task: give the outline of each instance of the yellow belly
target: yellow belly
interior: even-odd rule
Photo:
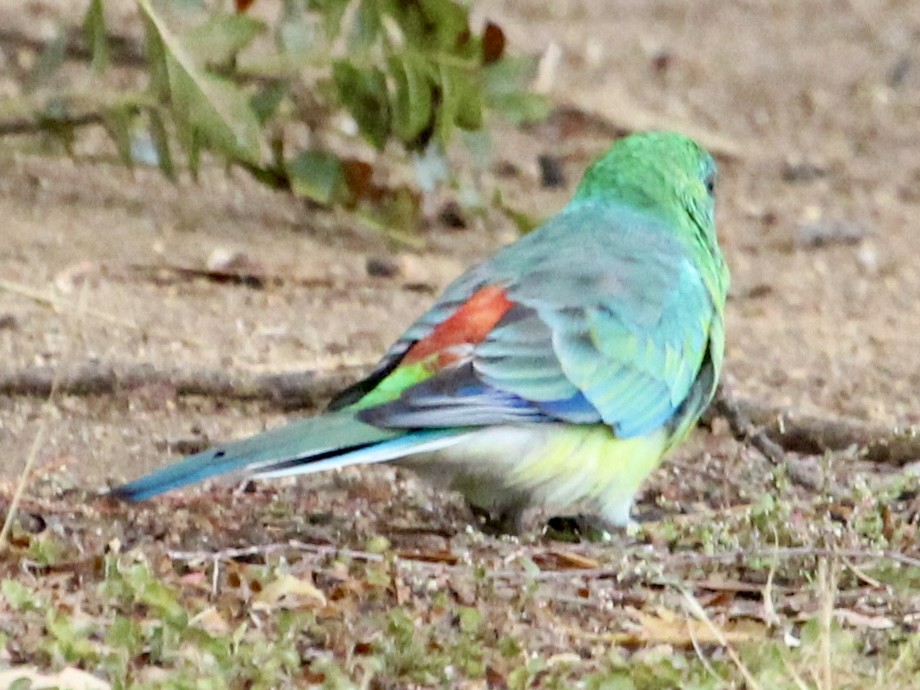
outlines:
[[[412,468],[432,482],[463,493],[473,505],[489,510],[514,510],[526,503],[557,511],[566,511],[580,503],[610,525],[626,526],[634,496],[644,480],[659,464],[667,448],[667,435],[662,428],[647,436],[618,440],[609,428],[603,425],[579,426],[559,424],[543,424],[523,426],[499,426],[472,432],[457,443],[435,453],[405,458],[400,463]]]

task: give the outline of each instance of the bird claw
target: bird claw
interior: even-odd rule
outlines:
[[[597,516],[581,514],[570,516],[556,516],[549,519],[543,531],[544,536],[558,541],[577,542],[608,543],[616,540],[619,534],[625,533],[632,536],[638,528],[638,524],[631,520],[625,527],[613,524]]]
[[[469,503],[470,510],[474,518],[474,522],[483,533],[489,536],[497,536],[506,535],[517,536],[521,534],[523,529],[523,511],[518,509],[512,509],[493,511]]]

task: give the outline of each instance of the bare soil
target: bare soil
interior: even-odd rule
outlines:
[[[917,118],[920,105],[920,61],[917,52],[920,10],[911,3],[891,3],[883,10],[860,3],[662,3],[558,2],[549,9],[516,2],[480,2],[476,13],[499,21],[517,52],[559,50],[561,58],[546,80],[552,98],[619,128],[674,127],[695,135],[720,157],[719,231],[733,271],[726,376],[738,393],[765,403],[895,425],[920,423],[916,392],[920,387],[916,334],[920,321],[920,267],[913,253],[920,164]],[[153,171],[125,169],[107,159],[104,137],[83,140],[77,160],[39,152],[15,138],[3,145],[0,268],[5,279],[57,299],[58,309],[7,290],[0,293],[0,355],[4,373],[35,366],[72,368],[85,363],[276,372],[328,370],[339,364],[370,364],[451,278],[513,236],[509,223],[496,217],[452,233],[432,222],[422,252],[395,248],[402,273],[390,279],[368,276],[366,259],[391,254],[391,245],[343,216],[331,217],[218,168],[174,186]],[[163,462],[162,444],[200,427],[213,439],[242,434],[273,420],[250,409],[201,410],[197,401],[65,398],[39,464],[68,457],[78,484],[93,487]],[[500,126],[495,139],[495,163],[511,163],[519,174],[492,179],[512,204],[539,217],[561,206],[587,162],[610,142],[593,127],[562,117],[523,133]],[[161,266],[203,268],[214,251],[238,251],[272,279],[267,289],[176,279],[155,272]],[[12,479],[33,438],[41,400],[4,398],[0,476]],[[562,157],[568,188],[554,193],[540,188],[536,158],[543,153]],[[68,7],[35,2],[47,22],[70,16]],[[75,324],[78,300],[109,318],[88,314]],[[28,25],[8,7],[3,23]]]
[[[498,123],[488,187],[498,186],[509,204],[535,215],[549,215],[565,202],[585,165],[609,144],[612,131],[672,127],[695,136],[714,151],[720,164],[718,226],[733,275],[725,377],[737,395],[767,407],[896,427],[920,424],[920,262],[917,257],[920,195],[920,3],[840,1],[644,2],[629,0],[560,0],[551,3],[481,0],[475,12],[502,25],[515,52],[559,53],[541,82],[564,109],[545,124],[521,131]],[[104,136],[83,139],[73,160],[28,138],[0,139],[0,275],[6,283],[0,291],[0,379],[37,366],[68,372],[87,364],[167,370],[258,373],[311,372],[329,378],[341,367],[369,366],[452,277],[514,236],[510,222],[494,212],[458,231],[433,221],[418,237],[422,249],[395,245],[343,215],[321,212],[214,165],[197,181],[170,183],[153,170],[128,171],[113,161]],[[43,396],[0,396],[0,479],[8,488],[16,479],[41,425],[48,425],[33,477],[35,506],[64,488],[81,497],[165,463],[176,448],[248,434],[292,414],[274,403],[184,396],[160,382],[102,395],[63,395],[47,410]],[[813,488],[777,483],[771,465],[717,422],[697,434],[649,483],[639,513],[710,514],[754,504],[768,493],[818,511]],[[408,477],[385,467],[303,479],[285,489],[306,515],[334,514],[340,539],[347,543],[381,531],[394,540],[392,525],[435,520],[445,535],[437,548],[451,548],[451,533],[463,540],[465,514],[455,497],[433,494]],[[867,464],[852,453],[797,459],[838,489],[889,483],[918,467]],[[203,269],[214,251],[237,251],[267,279],[260,288],[178,276],[169,267]],[[132,512],[132,523],[105,527],[133,545],[161,537],[194,548],[203,546],[186,523],[147,530],[151,516]],[[69,3],[31,2],[28,15],[15,3],[0,4],[0,23],[27,30],[36,15],[46,24],[77,15]],[[252,519],[246,529],[210,530],[204,541],[229,546],[307,533],[291,527],[261,535],[268,522]],[[563,190],[543,189],[536,160],[541,153],[560,157],[567,182]],[[212,511],[210,499],[247,502],[216,490],[201,505],[194,489],[160,507]],[[16,56],[1,49],[0,83],[16,89]],[[367,260],[392,257],[399,270],[390,278],[368,275]],[[89,530],[73,505],[74,530]],[[344,526],[339,516],[353,514],[357,523]],[[916,516],[905,507],[895,518]]]

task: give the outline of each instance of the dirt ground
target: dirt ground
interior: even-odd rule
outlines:
[[[815,0],[792,3],[775,0],[652,2],[629,0],[560,0],[551,3],[479,0],[474,11],[502,25],[514,52],[559,54],[546,61],[542,84],[554,100],[590,117],[588,126],[570,114],[523,131],[498,124],[493,171],[514,166],[516,174],[489,175],[485,184],[499,186],[511,206],[546,216],[565,202],[585,165],[610,142],[605,129],[676,128],[694,136],[714,151],[720,166],[718,228],[734,278],[728,310],[727,380],[744,399],[828,418],[852,418],[890,427],[920,424],[920,261],[917,257],[920,197],[920,2]],[[73,161],[24,138],[0,139],[0,278],[0,380],[34,366],[69,371],[92,363],[124,368],[148,365],[158,370],[269,373],[312,371],[323,377],[343,365],[369,365],[459,271],[513,237],[514,229],[496,214],[461,231],[433,225],[420,236],[424,249],[397,247],[339,214],[321,213],[214,166],[197,182],[169,183],[153,170],[128,171],[110,159],[104,136],[87,135]],[[36,478],[54,477],[54,486],[96,490],[160,465],[182,444],[240,436],[280,421],[288,414],[274,404],[180,396],[161,383],[102,396],[64,395],[47,411],[41,396],[0,396],[0,483],[14,482],[41,426],[51,420],[38,456]],[[718,429],[714,436],[703,430],[650,484],[644,503],[671,498],[682,511],[730,506],[778,490],[756,451],[741,448]],[[263,289],[176,277],[163,266],[202,268],[217,251],[238,251],[271,278]],[[17,3],[0,3],[0,24],[38,31],[76,14],[68,3],[32,2],[22,14]],[[389,485],[393,471],[374,468],[369,473],[364,498],[385,495],[389,509],[411,511],[428,499],[411,480],[405,496]],[[846,487],[872,477],[913,470],[837,460],[834,479]],[[541,153],[560,157],[567,182],[563,190],[542,189],[537,161]],[[392,255],[401,270],[391,278],[368,275],[367,259]],[[15,56],[0,47],[0,88],[15,90]],[[328,476],[303,480],[300,491],[337,485]]]
[[[912,3],[873,4],[856,2],[622,3],[581,1],[539,5],[516,2],[477,2],[476,13],[499,21],[516,51],[539,52],[556,45],[561,58],[544,82],[553,98],[625,128],[674,127],[697,136],[720,156],[719,230],[733,273],[726,375],[741,395],[793,409],[902,425],[920,423],[916,394],[920,387],[915,327],[920,327],[920,265],[914,255],[920,162],[917,118],[920,111],[920,8]],[[199,183],[170,184],[153,171],[128,171],[97,156],[103,137],[88,137],[77,160],[28,152],[28,142],[8,139],[2,146],[0,274],[8,281],[54,296],[64,313],[10,291],[0,291],[2,373],[34,366],[73,368],[91,361],[119,365],[281,372],[329,369],[340,362],[369,364],[434,297],[405,288],[414,282],[440,288],[465,267],[511,237],[512,229],[499,221],[448,235],[433,227],[425,250],[399,252],[403,274],[392,279],[368,277],[365,262],[390,250],[379,238],[341,218],[320,217],[293,199],[258,188],[243,177],[210,170]],[[96,487],[163,462],[162,447],[198,426],[213,439],[242,434],[274,420],[272,412],[223,408],[216,414],[170,399],[136,400],[63,398],[39,464],[66,459],[77,484]],[[549,214],[564,202],[586,163],[608,144],[594,132],[570,134],[547,125],[528,132],[505,131],[495,138],[495,160],[513,163],[520,175],[494,180],[514,205],[536,214]],[[198,281],[157,280],[149,269],[165,265],[202,268],[214,251],[239,251],[281,282],[264,291]],[[36,432],[41,399],[3,398],[0,477],[13,478]],[[543,152],[562,156],[568,188],[555,194],[539,189],[536,157]],[[72,15],[65,4],[31,3],[46,26]],[[79,295],[93,309],[115,318],[72,318]],[[24,23],[9,7],[3,23]]]

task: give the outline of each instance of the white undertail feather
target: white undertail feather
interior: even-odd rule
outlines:
[[[433,483],[463,493],[472,504],[488,510],[512,510],[531,504],[555,511],[565,511],[582,504],[612,526],[628,525],[634,496],[645,478],[659,465],[667,445],[667,435],[664,428],[643,437],[617,439],[609,428],[603,425],[575,426],[560,424],[542,424],[523,426],[505,425],[478,430],[456,438],[457,442],[429,452],[423,452],[402,458],[399,463],[414,470]]]
[[[252,477],[262,479],[308,474],[355,465],[372,464],[390,461],[403,457],[408,454],[429,453],[440,451],[463,441],[468,434],[456,434],[413,443],[406,442],[410,437],[403,437],[384,442],[342,455],[276,469],[260,471],[251,467]]]

